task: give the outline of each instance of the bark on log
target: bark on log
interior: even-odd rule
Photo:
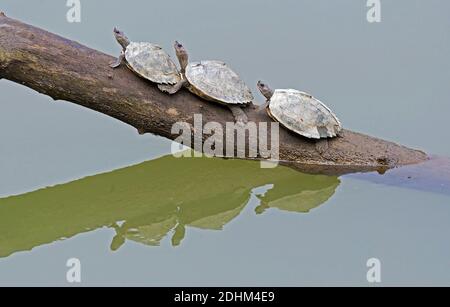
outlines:
[[[0,79],[5,78],[31,88],[56,100],[65,100],[108,115],[135,127],[140,131],[156,134],[172,139],[178,136],[171,134],[171,127],[175,122],[184,121],[193,124],[193,114],[202,114],[204,122],[211,121],[220,122],[225,128],[225,123],[234,121],[232,115],[228,109],[213,103],[206,102],[184,90],[173,96],[169,96],[159,91],[155,85],[140,78],[124,67],[113,70],[107,65],[115,58],[75,42],[7,17],[0,13]],[[315,165],[322,165],[327,172],[341,173],[351,171],[359,171],[418,163],[426,160],[427,156],[424,152],[408,148],[386,141],[358,133],[345,130],[343,136],[328,141],[328,146],[316,146],[316,142],[298,136],[280,127],[280,160],[299,163],[297,168],[317,171]],[[271,121],[263,109],[253,105],[245,109],[248,119],[256,123]]]

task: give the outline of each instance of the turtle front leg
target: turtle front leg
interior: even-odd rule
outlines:
[[[117,60],[109,64],[111,65],[108,65],[112,68],[116,68],[120,66],[123,62],[124,64],[125,59],[125,55],[123,51],[122,51],[118,58],[117,59]]]
[[[230,105],[228,105],[228,106],[234,117],[236,123],[245,124],[247,124],[248,120],[248,118],[246,114],[242,108],[238,106]]]
[[[187,81],[184,79],[182,79],[175,84],[176,85],[159,84],[158,87],[160,90],[171,95],[174,94],[180,90],[183,86],[187,85]]]

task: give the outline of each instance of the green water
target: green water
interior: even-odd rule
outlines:
[[[170,155],[170,141],[151,135],[139,136],[133,128],[105,116],[65,102],[57,103],[22,86],[1,79],[0,84],[0,285],[66,285],[67,259],[77,257],[82,263],[82,285],[248,285],[283,286],[319,284],[344,285],[366,285],[367,258],[378,257],[382,265],[382,285],[450,285],[450,197],[447,189],[440,189],[440,182],[426,179],[407,186],[395,176],[346,176],[340,177],[307,175],[282,166],[262,170],[256,162],[201,158],[177,159]],[[157,42],[170,51],[173,39],[183,41],[194,59],[222,59],[236,69],[252,88],[258,101],[263,102],[255,87],[256,80],[265,79],[275,87],[293,87],[313,93],[333,109],[347,128],[388,139],[435,154],[450,156],[450,144],[447,140],[450,89],[449,36],[448,1],[382,1],[382,23],[367,24],[365,1],[195,1],[147,2],[139,1],[126,5],[121,1],[82,1],[82,23],[67,24],[65,1],[46,0],[38,2],[3,0],[0,7],[10,16],[44,28],[111,54],[117,54],[120,50],[111,33],[113,26],[120,26],[132,39]]]

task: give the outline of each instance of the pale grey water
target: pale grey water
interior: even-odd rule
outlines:
[[[82,1],[82,23],[67,24],[65,1],[44,1],[2,0],[0,7],[7,15],[48,30],[111,54],[116,54],[120,51],[110,32],[115,25],[124,30],[132,40],[157,42],[172,53],[171,45],[175,38],[185,43],[193,59],[222,59],[236,69],[262,101],[255,87],[256,80],[264,79],[274,87],[292,87],[311,92],[334,110],[347,128],[391,140],[435,154],[450,156],[450,144],[447,140],[450,91],[449,1],[382,1],[382,23],[370,25],[366,20],[366,1],[183,1],[128,1]],[[189,227],[181,246],[172,247],[166,237],[159,247],[128,241],[115,253],[108,248],[114,232],[110,227],[80,234],[67,240],[40,245],[29,251],[19,251],[0,259],[0,285],[65,285],[65,261],[71,257],[81,258],[83,268],[83,285],[263,285],[350,284],[366,285],[367,258],[376,257],[382,261],[382,285],[450,285],[450,196],[386,186],[343,177],[333,196],[309,213],[294,213],[271,208],[259,216],[253,212],[259,201],[252,196],[242,213],[218,231]],[[133,128],[102,115],[64,102],[57,103],[24,87],[2,80],[0,86],[0,197],[15,195],[153,159],[170,152],[170,142],[155,136],[139,136]]]

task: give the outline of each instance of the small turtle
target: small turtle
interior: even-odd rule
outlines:
[[[164,90],[170,94],[174,94],[183,86],[193,93],[206,100],[216,102],[228,106],[235,117],[236,122],[247,123],[247,116],[240,106],[247,106],[252,102],[253,98],[251,91],[240,77],[230,68],[224,62],[212,60],[188,63],[188,54],[183,45],[176,41],[174,45],[175,51],[181,67],[181,80],[174,86],[164,86]]]
[[[258,81],[257,85],[261,93],[267,98],[266,110],[269,116],[286,128],[303,136],[314,139],[329,138],[338,136],[342,129],[341,123],[329,108],[320,101],[309,94],[293,89],[277,89],[274,91],[265,83]]]
[[[146,79],[158,84],[158,87],[165,85],[173,85],[180,81],[181,77],[176,65],[171,59],[169,55],[158,45],[146,42],[130,42],[123,32],[118,30],[117,28],[114,28],[114,34],[117,41],[122,47],[123,49],[119,57],[115,62],[110,64],[110,67],[115,68],[124,63],[134,72],[138,75]]]

